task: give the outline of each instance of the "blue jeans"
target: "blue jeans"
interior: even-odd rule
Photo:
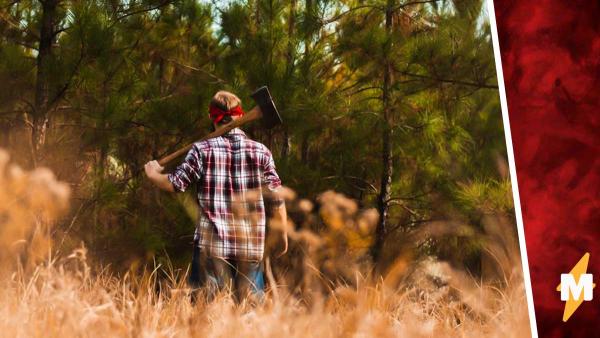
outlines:
[[[192,301],[195,302],[198,289],[205,287],[209,301],[213,299],[217,292],[222,291],[231,291],[235,298],[239,301],[250,295],[261,301],[264,296],[264,289],[265,285],[264,281],[263,266],[262,262],[251,262],[226,259],[215,257],[210,257],[201,251],[197,243],[194,243],[191,272],[189,278],[189,283],[193,290],[192,295]]]

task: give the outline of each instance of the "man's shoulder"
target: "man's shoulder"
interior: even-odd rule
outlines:
[[[244,146],[246,149],[258,152],[265,154],[269,154],[271,153],[268,147],[262,143],[251,139],[247,137],[244,141]]]
[[[203,152],[216,149],[230,149],[231,143],[226,138],[220,137],[213,138],[196,142],[193,144],[193,148],[200,152]],[[241,140],[243,142],[238,143],[243,149],[255,151],[263,153],[271,153],[267,146],[262,143],[252,139],[246,137]]]
[[[197,150],[205,150],[209,148],[215,144],[211,145],[211,140],[213,139],[206,139],[208,140],[204,140],[196,142],[193,144],[193,148],[194,148]]]
[[[258,148],[266,150],[268,150],[268,148],[262,143],[258,141],[248,138],[247,137],[244,141],[247,145]]]
[[[215,141],[214,137],[213,139],[210,139],[194,142],[192,146],[192,151],[196,153],[198,157],[206,156],[209,153],[213,150],[221,148]]]

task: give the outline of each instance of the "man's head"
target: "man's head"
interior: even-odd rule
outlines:
[[[209,108],[209,114],[215,126],[216,127],[230,123],[233,120],[241,117],[244,113],[241,106],[241,100],[234,94],[230,92],[221,90],[217,92],[210,101]]]

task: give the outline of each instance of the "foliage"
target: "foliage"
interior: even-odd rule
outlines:
[[[222,88],[237,92],[248,109],[252,104],[249,94],[260,85],[269,85],[285,121],[285,127],[266,132],[255,125],[246,127],[247,133],[273,150],[283,183],[315,202],[320,192],[333,189],[356,200],[360,207],[384,209],[385,255],[397,255],[393,242],[433,220],[461,219],[479,228],[486,213],[511,214],[510,187],[504,172],[505,150],[489,29],[481,0],[415,2],[399,0],[348,1],[312,0],[236,0],[224,3],[187,0],[85,1],[47,0],[43,3],[34,0],[5,2],[0,8],[0,146],[10,149],[17,162],[27,167],[46,165],[73,188],[72,213],[57,224],[61,234],[68,234],[64,249],[75,247],[82,239],[96,256],[121,266],[168,256],[177,264],[187,263],[195,215],[189,215],[189,199],[157,192],[141,175],[142,163],[165,154],[209,130],[206,105],[214,92]],[[422,248],[422,253],[439,255],[456,250],[453,263],[467,262],[473,272],[479,271],[480,243],[451,235]],[[51,19],[49,52],[42,53],[44,18]],[[391,162],[381,161],[387,153]]]

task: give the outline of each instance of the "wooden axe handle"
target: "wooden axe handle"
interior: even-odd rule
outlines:
[[[262,118],[262,113],[259,107],[255,106],[254,108],[241,117],[224,126],[220,127],[216,130],[198,140],[193,143],[191,143],[160,159],[158,162],[161,166],[164,166],[173,160],[181,156],[186,153],[192,148],[194,143],[221,136],[235,128],[239,127],[247,123]]]

